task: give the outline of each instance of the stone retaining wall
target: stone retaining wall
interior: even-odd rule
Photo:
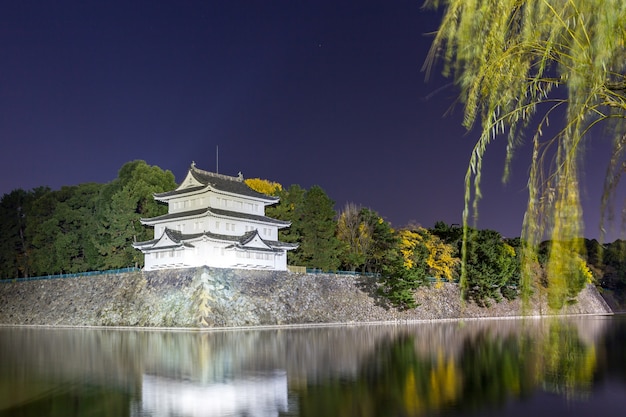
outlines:
[[[0,283],[0,324],[13,325],[190,327],[222,327],[267,325],[425,320],[509,316],[523,315],[519,300],[495,304],[489,308],[481,308],[472,303],[461,304],[458,285],[446,284],[440,289],[429,287],[418,289],[416,297],[420,307],[407,311],[399,311],[388,306],[376,296],[376,281],[372,278],[327,274],[301,274],[285,272],[200,268],[160,271],[140,272],[35,281]],[[588,286],[580,295],[577,303],[568,307],[564,314],[605,314],[612,312],[593,286]],[[543,301],[534,299],[526,314],[536,315],[549,313]]]

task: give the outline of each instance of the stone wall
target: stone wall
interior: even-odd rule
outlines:
[[[461,303],[458,286],[454,284],[446,284],[440,289],[430,287],[418,289],[416,297],[420,307],[407,311],[399,311],[388,306],[376,296],[376,281],[372,278],[327,274],[302,274],[274,271],[256,271],[203,268],[195,268],[32,281],[0,283],[0,324],[15,325],[188,327],[226,327],[294,324],[368,322],[514,316],[524,314],[519,300],[495,304],[489,308],[481,308],[472,303]],[[588,286],[580,295],[577,303],[567,308],[566,314],[603,314],[612,312],[593,286]],[[525,314],[536,315],[549,313],[542,300],[534,300]]]

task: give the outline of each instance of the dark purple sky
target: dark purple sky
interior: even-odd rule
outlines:
[[[202,169],[216,170],[216,149],[219,145],[219,173],[266,178],[283,184],[320,185],[341,209],[347,201],[372,208],[398,228],[412,221],[430,227],[439,219],[453,224],[461,221],[464,176],[475,135],[466,133],[461,124],[462,106],[452,107],[458,92],[438,75],[427,81],[421,69],[432,38],[426,34],[438,28],[439,14],[421,9],[422,1],[319,0],[227,1],[108,1],[13,1],[0,4],[0,194],[46,185],[53,188],[93,181],[103,183],[114,179],[124,163],[138,158],[172,171],[180,182],[192,160]],[[515,161],[513,182],[501,185],[505,146],[496,144],[487,154],[479,227],[496,229],[506,236],[519,236],[527,195],[525,187],[530,151],[523,147]],[[587,176],[597,182],[587,194],[595,210],[598,206],[598,189],[605,167],[597,166]],[[597,235],[598,215],[589,210],[587,236]]]

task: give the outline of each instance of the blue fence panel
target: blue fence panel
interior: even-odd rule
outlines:
[[[132,267],[126,267],[128,268],[115,269],[111,270],[99,271],[89,271],[76,273],[72,273],[40,276],[23,278],[13,278],[1,279],[0,282],[21,282],[39,280],[57,279],[66,278],[73,278],[91,276],[97,275],[114,274],[124,273],[131,272],[140,271],[140,268]]]
[[[0,282],[21,282],[39,280],[70,278],[83,277],[110,274],[115,274],[139,271],[142,269],[134,267],[128,267],[126,268],[116,269],[101,271],[89,271],[83,272],[41,276],[22,278],[12,278],[0,279]],[[311,274],[330,274],[355,276],[380,277],[380,274],[376,273],[368,272],[344,271],[339,270],[335,271],[325,271],[320,269],[310,268],[306,268],[306,273]]]
[[[346,271],[336,270],[338,271],[325,271],[321,269],[313,268],[306,268],[306,274],[329,274],[342,275],[361,276],[374,277],[378,277],[381,275],[377,273],[368,272]]]

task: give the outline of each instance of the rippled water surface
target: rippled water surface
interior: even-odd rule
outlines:
[[[621,415],[626,409],[626,317],[596,317],[553,320],[499,320],[393,325],[300,328],[203,332],[28,328],[0,328],[0,416],[336,416],[573,416]]]

